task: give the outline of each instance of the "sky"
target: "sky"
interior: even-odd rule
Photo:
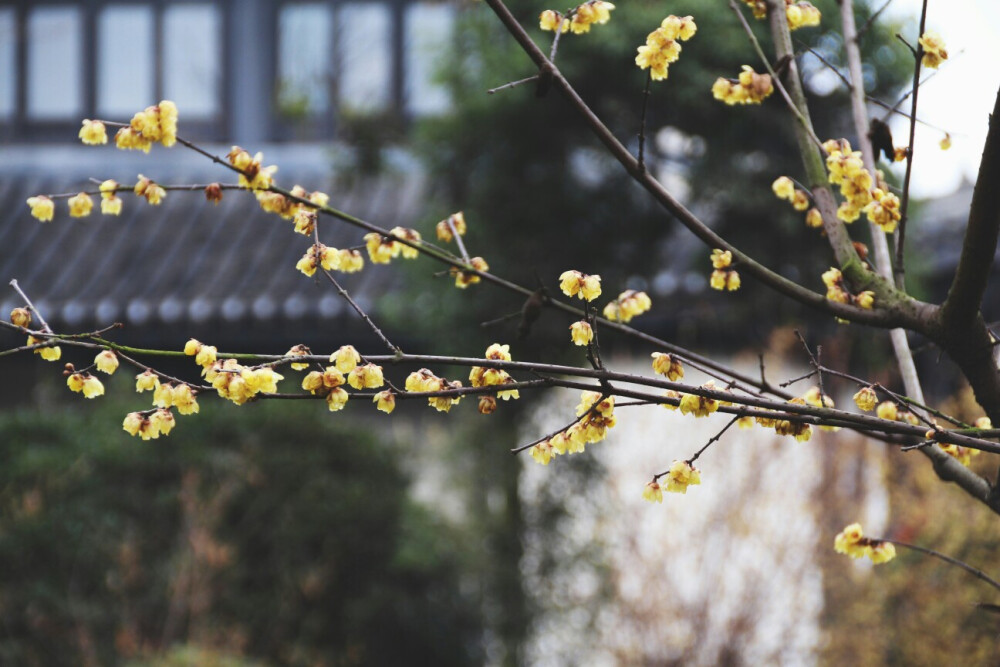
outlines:
[[[1000,85],[1000,0],[928,0],[927,29],[937,31],[945,42],[950,57],[936,75],[920,88],[917,117],[941,130],[918,124],[914,145],[914,162],[911,189],[916,197],[932,197],[949,193],[959,186],[963,178],[974,182],[988,125],[988,117],[993,108]],[[912,22],[904,24],[903,36],[913,45],[917,31],[921,0],[894,0],[884,14],[894,19]],[[908,137],[908,121],[899,117],[892,126],[896,146],[905,145]],[[954,141],[951,149],[943,152],[938,145],[946,129]],[[903,172],[901,163],[893,168]],[[922,79],[929,71],[922,69]],[[909,112],[909,101],[903,107]]]

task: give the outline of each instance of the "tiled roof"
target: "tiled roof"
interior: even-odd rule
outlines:
[[[55,221],[43,224],[32,218],[24,200],[34,194],[83,190],[89,177],[133,182],[138,171],[163,184],[233,182],[231,173],[207,161],[163,151],[156,158],[109,149],[59,148],[49,151],[5,150],[6,160],[0,172],[0,278],[5,283],[15,277],[56,330],[77,331],[121,321],[131,329],[183,325],[202,330],[237,326],[244,331],[264,325],[302,321],[331,322],[340,318],[358,319],[328,284],[319,289],[293,267],[312,241],[292,231],[291,224],[261,210],[248,194],[229,191],[216,207],[198,193],[171,192],[156,208],[126,192],[122,216],[100,216],[98,206],[89,218],[69,218],[64,200],[57,202]],[[332,205],[386,228],[412,225],[424,188],[420,171],[404,159],[376,177],[334,178],[330,150],[313,147],[285,147],[265,152],[265,164],[279,163],[278,183],[329,192]],[[362,273],[343,275],[342,284],[366,309],[399,278],[398,272],[368,265]],[[323,242],[345,248],[361,244],[363,231],[335,222],[320,222]],[[10,289],[0,291],[0,313],[20,304]]]

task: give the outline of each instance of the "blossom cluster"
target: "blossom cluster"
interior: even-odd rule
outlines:
[[[560,289],[568,297],[578,296],[579,298],[589,302],[595,300],[601,293],[601,279],[599,275],[588,275],[575,270],[569,270],[564,272],[560,276]]]
[[[158,142],[167,147],[173,146],[177,139],[178,108],[171,100],[163,100],[158,104],[136,113],[131,120],[129,126],[119,129],[115,136],[116,147],[124,150],[135,149],[148,153],[154,143]],[[106,143],[99,140],[101,130],[88,128],[88,122],[93,126],[94,121],[84,121],[84,127],[79,134],[84,143],[95,143],[94,138],[98,139],[97,143]]]
[[[470,371],[469,382],[472,387],[499,387],[516,382],[506,371],[501,369],[473,366]],[[495,343],[489,346],[484,354],[486,359],[497,361],[512,361],[508,345]],[[496,396],[503,400],[520,399],[518,389],[497,391]],[[479,411],[485,414],[493,412],[496,406],[495,401],[484,401],[480,399]],[[488,399],[493,397],[483,396]]]
[[[827,289],[826,298],[837,303],[852,304],[864,309],[872,309],[875,301],[875,295],[873,291],[867,289],[853,296],[846,287],[844,277],[841,271],[834,267],[832,267],[822,274],[822,280]]]
[[[870,221],[887,233],[894,231],[901,217],[899,197],[889,191],[879,171],[874,178],[864,166],[861,151],[852,150],[846,139],[824,141],[823,147],[828,153],[826,160],[829,181],[840,186],[840,192],[845,200],[839,207],[837,213],[838,218],[847,223],[853,222],[864,212]]]
[[[663,491],[685,494],[689,486],[701,484],[700,471],[688,461],[677,460],[673,462],[666,473],[657,476],[645,486],[642,494],[644,499],[650,502],[663,503]],[[661,476],[666,478],[665,483],[660,483]]]
[[[741,280],[738,272],[731,268],[733,259],[732,252],[728,250],[717,249],[713,249],[712,253],[710,258],[714,269],[710,279],[710,285],[713,289],[720,290],[737,291],[741,285]]]
[[[653,352],[651,355],[653,360],[652,365],[653,370],[658,374],[666,376],[671,381],[678,381],[684,378],[684,368],[680,361],[670,354],[658,352]]]
[[[919,37],[918,41],[923,53],[921,64],[925,67],[935,69],[939,67],[942,62],[948,58],[948,54],[943,40],[940,35],[932,31],[928,31]]]
[[[614,412],[615,399],[611,396],[605,396],[599,392],[591,391],[582,391],[581,400],[576,409],[577,420],[566,429],[538,443],[531,447],[531,455],[534,460],[543,465],[547,465],[555,456],[583,452],[586,445],[598,442],[606,438],[608,429],[614,427],[617,421]]]
[[[688,40],[696,34],[697,28],[692,16],[679,17],[671,15],[662,20],[660,27],[648,34],[644,45],[639,46],[635,62],[641,69],[649,69],[652,80],[657,81],[667,79],[669,65],[678,60],[682,48],[680,42]]]
[[[611,321],[630,322],[632,318],[648,311],[651,307],[651,299],[645,291],[627,290],[619,294],[617,299],[608,303],[603,310],[604,317]]]
[[[835,537],[834,547],[836,552],[847,555],[855,559],[868,556],[875,565],[891,561],[896,555],[895,547],[892,543],[864,537],[863,530],[859,523],[854,523],[844,528],[844,530]]]
[[[562,33],[571,32],[575,34],[587,34],[593,24],[602,25],[610,21],[610,12],[615,9],[615,4],[602,0],[591,0],[576,7],[565,15],[553,10],[544,10],[539,17],[539,27],[545,31],[556,31],[560,29]]]
[[[752,67],[744,65],[737,79],[733,80],[719,77],[712,86],[712,91],[714,98],[723,102],[728,105],[761,104],[763,100],[770,96],[774,89],[770,74],[760,74],[754,71]]]
[[[819,26],[822,12],[809,2],[805,1],[785,0],[785,11],[788,24],[790,30],[795,30],[802,27]],[[768,5],[766,0],[743,0],[744,4],[748,5],[752,10],[755,18],[760,19],[766,18],[768,11]]]

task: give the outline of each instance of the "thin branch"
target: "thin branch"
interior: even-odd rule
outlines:
[[[648,103],[652,78],[652,69],[648,70],[643,95],[640,129],[638,137],[639,141],[638,152],[638,168],[643,171],[646,169],[644,155],[645,135],[647,116]]]
[[[334,287],[338,292],[350,305],[376,335],[389,349],[391,353],[398,354],[402,354],[402,350],[393,344],[367,314],[333,276],[330,271],[324,269],[323,272]]]
[[[36,315],[43,328],[43,332],[48,332],[52,333],[53,331],[46,321],[41,313],[34,305],[28,296],[20,287],[17,278],[10,280],[10,285],[21,297],[30,311]]]
[[[706,451],[708,447],[719,440],[725,432],[737,422],[741,418],[737,416],[733,418],[701,448],[690,458],[686,462],[691,465]],[[666,473],[662,473],[660,476]]]
[[[915,147],[914,145],[921,66],[922,62],[923,48],[918,42],[918,47],[914,55],[915,62],[914,69],[909,131],[909,136],[902,196],[900,207],[901,218],[898,225],[898,232],[895,239],[896,246],[895,281],[898,287],[903,290],[905,276],[904,259],[905,235],[909,209],[909,193]],[[926,23],[927,0],[923,0],[920,20],[919,35],[923,35]]]
[[[500,86],[487,90],[487,93],[491,95],[502,90],[508,89],[527,83],[537,80],[539,76],[538,74],[515,81],[509,82]]]
[[[814,133],[811,123],[794,102],[785,88],[760,45],[749,24],[734,0],[729,0],[729,5],[731,9],[737,16],[752,46],[771,77],[773,83],[785,101],[789,109],[799,122],[802,128],[817,147],[822,148],[822,143]]]
[[[877,10],[873,13],[857,32],[854,40],[857,41],[868,31],[875,21],[889,6],[893,0],[886,0],[886,2]]]
[[[868,538],[875,541],[886,542],[890,543],[896,546],[916,551],[939,559],[947,563],[958,567],[962,569],[988,584],[994,588],[1000,591],[1000,583],[977,568],[973,567],[958,559],[946,555],[935,550],[896,540],[881,538]]]

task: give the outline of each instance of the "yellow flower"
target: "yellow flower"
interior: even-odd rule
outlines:
[[[713,249],[711,257],[713,268],[718,269],[723,269],[729,267],[732,262],[732,252],[728,250]]]
[[[974,423],[975,428],[982,429],[991,429],[993,428],[991,420],[988,416],[984,416],[977,419]]]
[[[918,41],[924,52],[921,62],[923,66],[935,69],[939,67],[942,62],[948,58],[948,54],[942,39],[936,32],[931,31],[927,31],[920,37]]]
[[[299,208],[294,215],[294,231],[307,236],[313,233],[317,219],[317,212],[304,208]]]
[[[871,545],[868,555],[874,564],[881,564],[892,560],[896,555],[895,547],[891,542],[877,542]]]
[[[749,416],[744,416],[738,418],[736,423],[738,428],[742,430],[750,429],[754,426],[755,422],[753,417]]]
[[[589,345],[593,338],[593,330],[591,326],[588,322],[582,320],[574,323],[570,326],[571,336],[572,342],[579,346],[584,346]]]
[[[80,130],[78,135],[84,144],[91,145],[99,145],[106,144],[108,140],[105,125],[99,121],[94,121],[89,119],[85,119]]]
[[[836,536],[834,546],[836,552],[848,555],[853,558],[859,558],[865,555],[867,550],[867,544],[864,543],[863,531],[860,523],[855,523],[848,526],[840,533]]]
[[[395,395],[392,391],[387,390],[376,393],[373,397],[373,402],[377,404],[377,409],[387,414],[391,414],[395,408]]]
[[[149,370],[147,370],[136,376],[136,392],[141,393],[145,391],[154,390],[154,391],[160,386],[159,379],[156,375]]]
[[[36,348],[34,353],[39,355],[43,360],[50,361],[58,361],[61,357],[61,348],[58,346],[51,346]],[[27,341],[27,345],[35,345],[45,342],[44,339],[37,338],[29,335]]]
[[[684,369],[681,363],[671,355],[665,353],[655,352],[651,354],[653,360],[652,365],[654,372],[665,376],[672,381],[677,381],[684,378]]]
[[[116,196],[108,198],[102,198],[101,203],[101,213],[105,215],[113,215],[118,216],[121,212],[123,203],[122,199]]]
[[[773,93],[773,84],[769,74],[758,74],[750,66],[744,65],[741,73],[736,81],[720,78],[713,84],[712,93],[715,98],[729,105],[759,104]]]
[[[577,296],[588,301],[592,301],[600,295],[601,291],[599,275],[589,275],[573,270],[563,272],[560,276],[560,288],[565,295],[570,297]]]
[[[139,434],[143,426],[144,419],[138,412],[132,412],[127,415],[123,421],[123,430],[134,436]]]
[[[145,197],[147,201],[150,205],[159,205],[167,194],[163,187],[139,173],[138,179],[133,191],[136,195]]]
[[[338,270],[345,273],[353,273],[361,270],[364,265],[363,257],[359,251],[351,249],[342,249],[338,251],[339,261],[339,265]]]
[[[338,386],[330,391],[326,396],[326,400],[329,411],[333,412],[343,409],[347,402],[350,395],[343,389]]]
[[[99,379],[87,373],[73,373],[67,379],[67,385],[73,392],[81,392],[86,398],[91,399],[104,394],[104,388]]]
[[[174,427],[176,422],[174,417],[171,411],[167,409],[158,409],[149,417],[149,421],[152,427],[154,427],[157,433],[162,435],[167,436]]]
[[[398,254],[397,244],[394,240],[375,232],[370,232],[363,237],[365,241],[370,260],[376,264],[386,264],[390,262],[392,258]]]
[[[348,373],[354,370],[361,361],[361,357],[357,350],[351,345],[344,345],[332,354],[329,361],[335,365],[337,370],[343,373]]]
[[[114,352],[110,350],[105,350],[96,355],[94,362],[97,369],[98,370],[111,376],[117,369],[119,365],[118,359]]]
[[[874,292],[870,290],[864,290],[855,297],[856,305],[864,309],[872,309],[875,298]]]
[[[217,349],[215,346],[201,345],[195,356],[195,363],[204,368],[213,365],[217,359]]]
[[[454,239],[451,229],[452,225],[460,236],[465,236],[467,229],[467,224],[463,212],[460,211],[437,223],[436,228],[436,233],[438,240],[445,242],[450,242]],[[564,27],[563,32],[568,31],[568,22]],[[450,220],[451,226],[448,225]]]
[[[461,270],[453,266],[450,270],[450,274],[455,277],[455,283],[456,287],[464,289],[469,285],[479,283],[481,279],[480,276],[469,271]],[[485,272],[489,270],[489,266],[485,260],[481,257],[472,257],[469,262],[472,268],[481,272]]]
[[[51,221],[54,216],[54,202],[49,198],[43,195],[39,195],[26,199],[31,211],[31,215],[40,221],[45,222]]]
[[[724,290],[727,282],[727,272],[722,270],[714,270],[710,277],[710,287],[717,290]]]
[[[909,149],[906,147],[895,147],[893,151],[893,162],[900,162],[905,160],[909,153]]]
[[[26,308],[21,307],[13,308],[10,314],[10,321],[16,326],[26,328],[30,325],[32,320],[30,311]]]
[[[90,196],[83,191],[68,199],[69,211],[71,217],[85,217],[90,215],[93,207],[93,202]]]
[[[939,143],[940,150],[949,150],[952,144],[952,140],[950,134],[946,133]]]
[[[659,483],[655,479],[647,484],[644,488],[642,496],[644,500],[657,503],[662,503],[663,499],[663,490]]]
[[[358,366],[349,372],[347,380],[351,387],[359,390],[364,389],[381,387],[384,383],[382,367],[369,363],[363,366]]]
[[[674,461],[671,466],[667,474],[666,491],[685,494],[689,485],[700,485],[700,471],[692,466],[688,461]]]
[[[894,193],[886,193],[876,187],[871,201],[863,209],[870,221],[881,227],[884,232],[889,233],[893,232],[901,218],[900,201]]]
[[[802,190],[796,190],[794,192],[791,201],[793,208],[797,211],[804,211],[808,209],[810,205],[810,201],[808,195]]]
[[[554,450],[548,440],[545,440],[533,446],[530,451],[533,459],[541,465],[546,465],[551,461],[555,454]]]
[[[806,223],[808,227],[815,228],[821,228],[823,225],[823,220],[820,211],[816,208],[811,208],[806,215]]]
[[[420,233],[413,229],[397,226],[390,230],[390,234],[399,239],[404,239],[408,241],[419,245],[421,241],[421,237]],[[419,254],[418,248],[396,241],[396,252],[400,253],[404,259],[415,259]]]
[[[186,415],[198,413],[200,409],[195,395],[190,386],[183,384],[174,388],[172,398],[173,404],[181,415]]]
[[[787,176],[781,176],[773,182],[772,189],[775,195],[780,199],[787,200],[791,200],[794,194],[795,190],[794,182]]]
[[[868,387],[864,387],[854,394],[853,398],[855,403],[861,411],[869,412],[876,408],[878,401],[877,395],[873,387],[869,386]]]
[[[311,355],[309,348],[302,344],[298,344],[289,349],[285,354],[286,357],[296,357]],[[294,370],[304,370],[309,367],[307,362],[291,362],[290,367]]]
[[[570,22],[570,29],[573,34],[583,34],[589,32],[591,25],[596,24],[601,25],[607,23],[610,18],[610,11],[615,10],[615,5],[609,2],[602,0],[590,0],[589,2],[579,5],[574,13]]]
[[[876,414],[879,418],[892,421],[896,421],[899,416],[898,406],[892,401],[884,401],[877,406]]]
[[[76,392],[82,391],[84,380],[84,375],[80,373],[73,373],[67,377],[67,386],[71,391]]]
[[[682,394],[679,405],[681,413],[686,415],[690,413],[697,417],[704,417],[718,410],[719,404],[718,400],[691,394]],[[706,389],[715,389],[714,382],[710,381],[702,386]]]
[[[786,18],[790,30],[794,30],[804,27],[816,26],[820,24],[821,14],[819,10],[809,2],[802,1],[793,4],[789,2],[786,6]]]
[[[173,405],[173,385],[168,382],[155,387],[152,404],[160,408],[167,408]]]
[[[673,403],[660,403],[659,405],[664,408],[673,411],[678,409],[679,403],[682,396],[680,393],[674,390],[665,390],[663,393],[664,398],[673,399],[677,402]]]
[[[116,148],[123,150],[141,150],[148,154],[152,145],[152,141],[137,132],[130,127],[119,129],[115,136]]]
[[[553,10],[544,10],[539,17],[539,27],[544,31],[554,31],[558,30],[563,17],[560,13]],[[561,33],[566,33],[569,29],[569,20],[562,23]],[[450,241],[452,239],[449,238],[440,240]]]

